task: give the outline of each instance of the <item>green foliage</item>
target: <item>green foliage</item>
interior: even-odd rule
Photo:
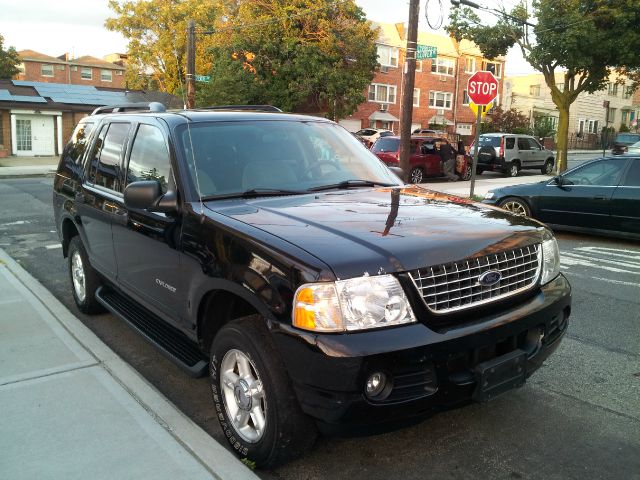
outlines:
[[[155,89],[174,94],[180,93],[185,80],[186,36],[187,22],[191,19],[195,20],[198,30],[206,30],[213,27],[218,9],[217,2],[208,0],[129,0],[125,1],[109,0],[109,7],[116,15],[106,20],[105,26],[110,30],[120,32],[128,41],[128,58],[126,81],[129,88]],[[212,66],[205,55],[206,48],[212,43],[211,39],[205,35],[198,35],[196,55],[196,72],[200,74],[209,70]]]
[[[534,119],[533,135],[538,138],[542,138],[549,137],[555,135],[556,130],[554,126],[553,121],[550,117],[544,116],[539,116]]]
[[[272,104],[286,111],[326,112],[329,118],[341,118],[353,112],[365,99],[363,93],[373,78],[377,62],[375,42],[378,32],[372,29],[363,12],[352,0],[344,0],[338,3],[333,0],[258,0],[234,2],[223,13],[224,23],[218,27],[214,47],[209,50],[212,57],[211,84],[203,85],[197,99],[198,104],[226,104],[231,103]]]
[[[500,106],[496,106],[492,111],[489,121],[481,123],[481,133],[491,133],[495,132],[528,134],[532,131],[529,127],[529,118],[514,108],[505,111]]]
[[[569,107],[581,92],[594,92],[603,89],[613,71],[625,74],[636,81],[640,80],[640,49],[632,47],[640,44],[640,30],[637,25],[640,14],[640,2],[636,0],[534,0],[528,12],[523,1],[510,11],[505,10],[494,25],[483,25],[478,16],[469,8],[453,9],[447,31],[459,40],[465,38],[476,43],[486,57],[492,58],[506,53],[509,48],[516,45],[520,48],[526,60],[537,70],[543,74],[553,100],[559,111],[558,142],[560,172],[566,168],[566,157],[569,111]],[[556,71],[564,77],[564,89],[557,88]],[[523,22],[535,20],[536,27],[525,26]]]
[[[630,132],[630,131],[629,127],[625,124],[621,124],[619,130],[620,133],[623,133]]]
[[[5,50],[3,45],[4,43],[4,37],[0,34],[0,79],[10,79],[14,76],[19,73],[18,66],[21,62],[21,60],[14,47],[10,47]]]

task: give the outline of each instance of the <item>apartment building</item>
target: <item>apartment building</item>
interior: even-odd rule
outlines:
[[[605,89],[594,93],[581,93],[570,107],[569,130],[569,135],[582,136],[586,134],[599,134],[605,126],[614,127],[617,132],[622,125],[635,128],[640,111],[640,95],[635,103],[631,81],[612,75]],[[548,118],[555,127],[558,121],[558,111],[551,98],[551,93],[542,74],[531,74],[510,76],[505,80],[503,101],[505,108],[513,107],[529,116],[532,127],[539,118]],[[560,89],[564,88],[564,72],[558,72],[555,77],[556,84]]]
[[[469,100],[466,90],[469,77],[478,70],[491,70],[500,82],[498,102],[502,91],[504,67],[504,57],[491,60],[484,58],[476,45],[467,41],[458,42],[447,36],[423,32],[418,33],[418,44],[436,47],[437,58],[417,61],[415,81],[412,122],[412,130],[437,125],[451,133],[458,133],[464,136],[473,136],[475,127],[475,116],[468,106]],[[367,92],[367,102],[361,104],[355,113],[339,122],[352,132],[366,127],[385,128],[399,133],[399,125],[402,91],[403,69],[406,53],[406,32],[403,24],[373,23],[374,27],[380,27],[380,34],[377,46],[380,66]]]
[[[70,58],[69,54],[64,54],[58,57],[54,57],[31,50],[23,50],[18,52],[22,62],[19,66],[20,72],[14,78],[14,80],[76,85],[83,85],[118,89],[125,87],[124,76],[125,66],[91,56],[84,56],[77,58]]]

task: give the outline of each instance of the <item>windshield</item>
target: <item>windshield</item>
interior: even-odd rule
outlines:
[[[480,147],[485,146],[500,147],[500,137],[494,136],[480,136],[479,139],[479,145]]]
[[[178,139],[191,170],[192,181],[196,185],[201,198],[232,195],[254,190],[285,190],[291,193],[305,192],[310,189],[347,181],[364,180],[380,184],[401,185],[399,179],[343,127],[328,122],[308,121],[253,121],[242,122],[205,122],[179,126]]]
[[[398,138],[381,137],[374,145],[372,148],[372,152],[397,152],[399,149],[400,139]]]

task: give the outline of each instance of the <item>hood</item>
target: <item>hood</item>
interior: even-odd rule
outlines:
[[[404,271],[507,250],[541,241],[543,226],[535,221],[505,213],[500,209],[415,186],[397,188],[380,188],[333,191],[314,194],[250,200],[236,200],[209,202],[205,205],[211,210],[265,231],[305,250],[331,267],[337,278],[345,279],[367,274],[371,275]]]

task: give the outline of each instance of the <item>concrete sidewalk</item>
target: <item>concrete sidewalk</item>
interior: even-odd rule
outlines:
[[[219,444],[182,413],[105,345],[40,284],[2,250],[0,249],[0,419],[0,479],[115,479],[128,478],[161,480],[192,479],[258,479],[234,455]]]
[[[59,157],[54,156],[50,157],[12,157],[0,158],[0,178],[11,178],[27,176],[47,176],[55,174],[58,166]]]
[[[474,188],[474,195],[482,197],[490,190],[506,186],[540,182],[544,180],[550,180],[553,176],[545,175],[527,175],[521,174],[516,177],[505,177],[500,174],[486,173],[477,177]],[[420,184],[420,186],[430,189],[446,193],[463,197],[469,197],[470,189],[470,181],[446,182],[448,181],[437,180]]]

